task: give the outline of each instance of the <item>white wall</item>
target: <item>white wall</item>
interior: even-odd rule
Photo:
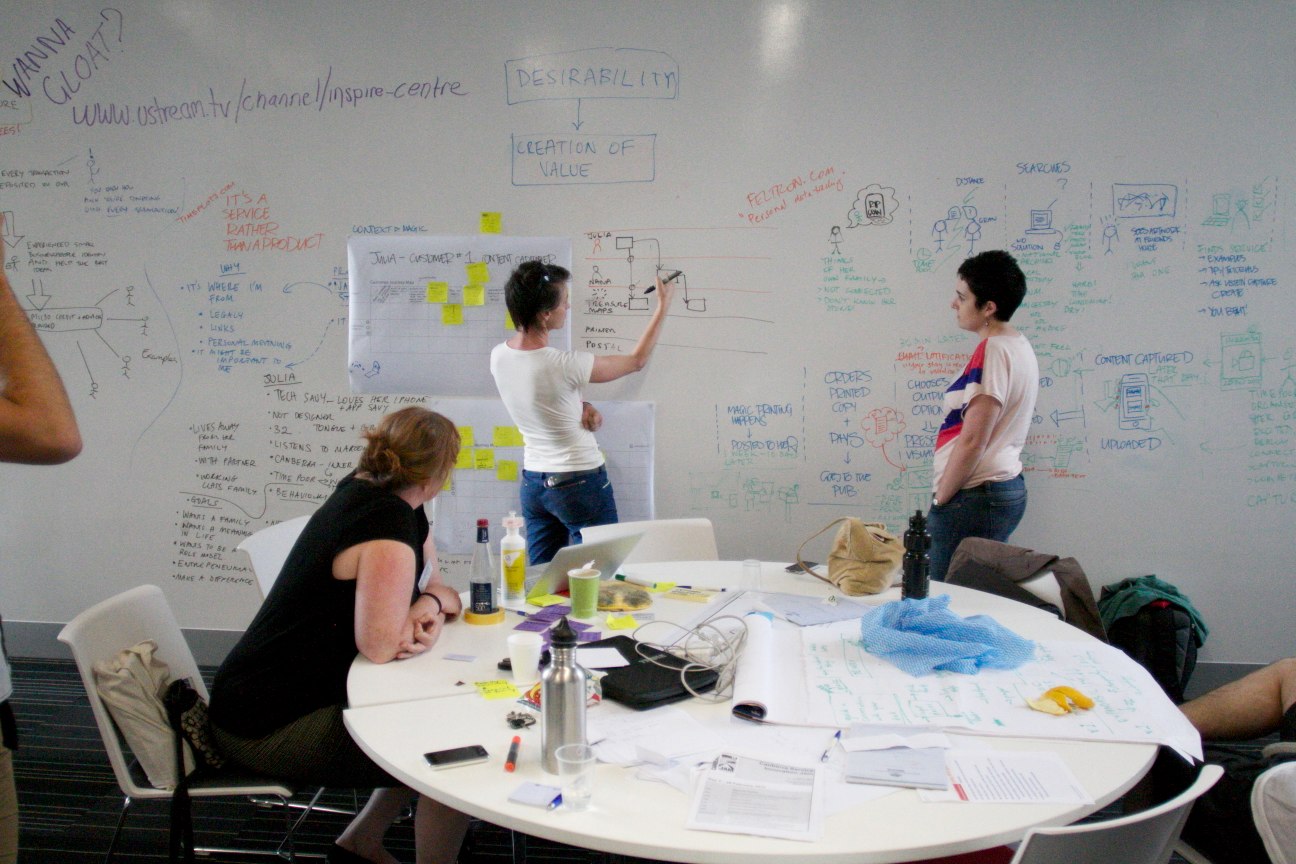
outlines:
[[[656,402],[656,514],[713,518],[724,557],[791,558],[799,541],[837,515],[857,514],[897,525],[926,499],[934,414],[920,413],[974,346],[948,310],[956,266],[970,248],[1019,248],[1032,291],[1014,322],[1035,341],[1043,379],[1027,477],[1032,502],[1016,542],[1077,557],[1096,585],[1150,572],[1181,586],[1213,628],[1203,659],[1256,663],[1291,653],[1290,535],[1296,508],[1296,344],[1291,237],[1296,9],[1291,4],[959,3],[148,3],[113,0],[111,4],[28,2],[6,13],[0,48],[0,191],[7,274],[40,323],[84,425],[86,453],[63,468],[0,467],[0,605],[9,621],[63,621],[91,602],[144,580],[162,584],[186,627],[241,628],[259,598],[232,547],[257,526],[308,511],[353,458],[354,429],[396,402],[348,395],[346,237],[376,226],[429,234],[474,234],[482,211],[502,212],[504,233],[572,239],[574,344],[623,351],[643,327],[642,286],[657,263],[685,270],[690,303],[675,306],[650,370],[625,384],[592,389],[594,399]],[[579,158],[538,158],[549,147],[585,150]],[[863,216],[868,192],[881,192],[882,213]]]

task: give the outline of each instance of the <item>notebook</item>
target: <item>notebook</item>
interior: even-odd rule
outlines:
[[[568,588],[567,572],[578,568],[593,560],[593,567],[600,571],[604,580],[611,579],[643,535],[639,533],[598,541],[563,547],[550,562],[528,568],[527,579],[529,587],[526,594],[527,600],[564,591]]]

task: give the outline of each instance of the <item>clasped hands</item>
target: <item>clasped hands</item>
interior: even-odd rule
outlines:
[[[395,659],[407,659],[422,653],[432,647],[438,639],[445,624],[456,617],[463,610],[459,595],[450,588],[439,582],[431,582],[426,588],[426,592],[435,595],[436,599],[422,595],[410,608],[407,623],[408,637],[400,643]]]

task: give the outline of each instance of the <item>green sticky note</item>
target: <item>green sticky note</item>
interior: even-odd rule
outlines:
[[[502,213],[498,212],[487,212],[483,211],[480,215],[480,233],[487,234],[497,234],[501,232],[502,218]]]
[[[465,265],[467,278],[470,283],[488,283],[490,279],[488,266],[482,262],[473,262]]]
[[[497,464],[496,473],[497,480],[508,482],[516,482],[519,478],[519,473],[518,462],[511,460],[499,460]]]
[[[445,282],[429,282],[427,285],[426,298],[426,302],[431,303],[444,303],[448,302],[449,296],[449,283]]]
[[[463,324],[463,308],[462,304],[446,303],[442,305],[442,324],[449,326],[456,326]]]
[[[463,302],[465,306],[484,306],[486,297],[486,285],[478,283],[471,283],[464,286],[463,291]]]
[[[519,428],[515,426],[495,426],[493,429],[492,442],[495,447],[503,447],[524,446],[524,441]]]

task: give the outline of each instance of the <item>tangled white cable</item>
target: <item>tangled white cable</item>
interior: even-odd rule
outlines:
[[[651,621],[639,626],[633,633],[638,654],[649,662],[664,668],[679,669],[682,686],[693,696],[709,702],[727,701],[731,696],[737,665],[747,638],[746,624],[739,616],[723,615],[709,620],[689,630],[667,621]],[[656,625],[667,625],[685,633],[669,645],[640,638],[641,632]],[[706,694],[698,693],[688,681],[688,673],[714,669],[718,674],[715,688]],[[662,653],[683,664],[665,663]],[[733,626],[725,628],[718,625],[725,621]],[[645,649],[653,649],[662,654],[654,655]]]

